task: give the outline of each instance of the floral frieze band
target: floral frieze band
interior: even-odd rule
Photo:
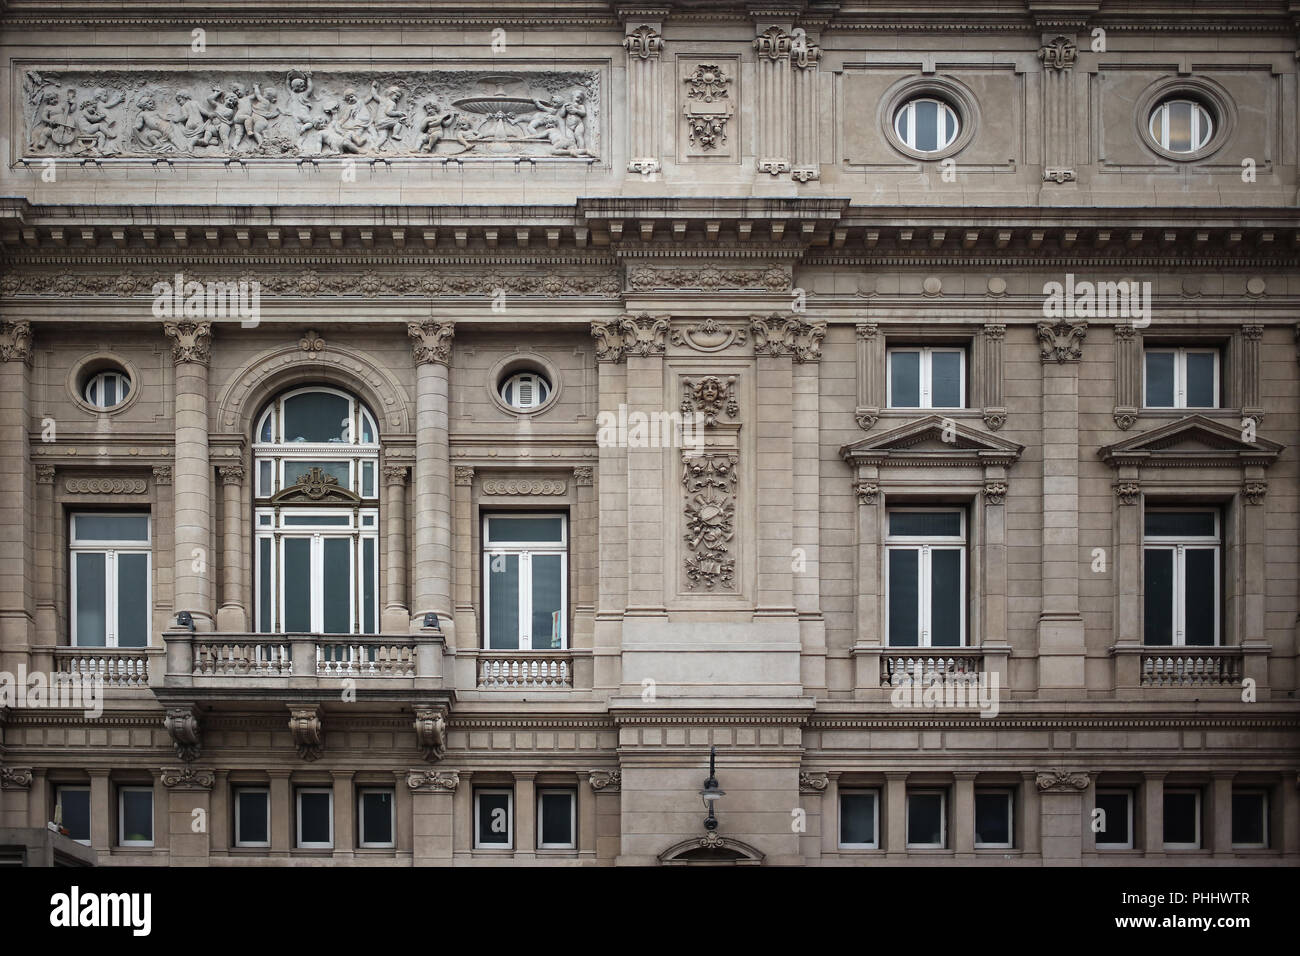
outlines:
[[[531,71],[515,73],[461,70],[316,72],[294,68],[286,71],[164,71],[86,70],[25,73],[23,84],[23,156],[44,157],[280,159],[318,156],[427,157],[444,159],[595,158],[599,155],[600,76],[596,71]]]

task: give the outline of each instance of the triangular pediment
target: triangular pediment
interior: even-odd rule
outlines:
[[[949,459],[969,459],[972,463],[1009,464],[1018,459],[1023,451],[1023,446],[961,421],[937,415],[930,415],[841,447],[840,454],[850,464],[868,462],[888,463],[895,459],[918,458]]]
[[[1211,419],[1202,415],[1190,415],[1130,437],[1099,449],[1099,456],[1109,464],[1138,463],[1149,461],[1164,464],[1239,466],[1247,464],[1267,466],[1278,457],[1285,446],[1257,435],[1248,435],[1241,429]],[[1253,437],[1253,441],[1246,441],[1243,437]]]

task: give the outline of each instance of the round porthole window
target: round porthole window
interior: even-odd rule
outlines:
[[[957,139],[960,129],[958,113],[947,102],[931,97],[920,97],[908,101],[897,111],[894,121],[895,131],[900,141],[909,148],[924,153],[938,152],[948,147]]]
[[[125,372],[118,369],[104,369],[90,376],[86,381],[82,393],[86,402],[94,408],[105,409],[113,408],[127,400],[131,389],[131,380]]]
[[[520,370],[512,373],[503,378],[499,389],[502,400],[510,407],[522,411],[528,411],[539,407],[547,402],[552,390],[551,382],[545,375],[535,370]]]
[[[1152,140],[1162,148],[1172,153],[1187,154],[1196,152],[1206,146],[1213,137],[1215,127],[1213,115],[1202,103],[1184,98],[1174,98],[1160,102],[1151,113],[1149,120],[1149,132]]]

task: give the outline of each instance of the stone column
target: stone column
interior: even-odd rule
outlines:
[[[538,839],[536,805],[535,773],[527,772],[518,772],[514,774],[515,781],[514,834],[515,862],[530,862],[535,859]]]
[[[227,465],[217,468],[223,491],[223,600],[217,614],[217,629],[226,632],[246,632],[249,628],[247,605],[243,591],[243,526],[242,489],[245,473],[243,465]]]
[[[291,848],[296,844],[296,811],[290,779],[291,770],[271,769],[268,773],[270,780],[269,792],[271,824],[270,840],[271,846],[267,852],[268,857],[289,857]]]
[[[794,38],[780,26],[772,25],[758,35],[753,42],[757,60],[756,73],[757,150],[756,171],[769,173],[774,176],[791,171],[791,131],[789,122],[792,100],[792,79],[790,61]]]
[[[617,687],[620,680],[621,621],[628,598],[628,511],[627,452],[614,435],[598,435],[598,472],[600,477],[596,504],[599,526],[596,607],[594,630],[593,687],[611,689]],[[623,352],[615,323],[597,322],[592,324],[592,334],[595,339],[598,376],[598,409],[602,415],[618,421],[620,406],[625,406],[627,398],[626,366],[621,363]]]
[[[757,525],[758,588],[755,612],[757,616],[791,616],[794,612],[792,561],[794,503],[793,408],[793,380],[791,363],[787,357],[768,349],[760,351],[756,345],[756,458],[754,470],[759,519]]]
[[[1240,402],[1243,417],[1249,417],[1260,423],[1265,415],[1261,397],[1261,380],[1260,353],[1264,327],[1260,325],[1250,324],[1242,327],[1239,343],[1240,349],[1239,372]]]
[[[1062,321],[1038,324],[1037,331],[1043,363],[1042,427],[1043,465],[1042,608],[1039,620],[1039,688],[1068,696],[1082,696],[1085,684],[1084,628],[1079,605],[1080,556],[1079,551],[1079,365],[1087,324]]]
[[[794,88],[794,163],[791,178],[798,182],[820,180],[820,129],[822,118],[819,102],[820,73],[818,67],[822,52],[820,47],[801,30],[796,30],[792,43],[791,62],[794,68],[793,80]]]
[[[54,499],[54,485],[56,470],[53,466],[37,465],[35,469],[34,502],[35,515],[34,542],[35,574],[35,626],[31,667],[33,671],[51,672],[53,668],[52,648],[57,645],[59,634],[54,570],[55,528],[59,522]]]
[[[211,322],[182,320],[164,322],[164,332],[173,340],[172,349],[175,366],[174,563],[173,612],[188,611],[193,615],[195,630],[213,631],[212,609],[213,591],[208,550],[211,544],[211,471],[208,442],[208,367],[210,354]]]
[[[1005,424],[1007,412],[1003,394],[1003,349],[1006,326],[1001,324],[985,324],[978,340],[980,365],[979,369],[982,382],[982,416],[986,426],[992,430],[998,430]]]
[[[596,791],[592,788],[590,777],[586,780],[580,780],[577,795],[577,812],[578,830],[577,845],[580,859],[594,862],[597,858],[596,852],[597,842],[597,807]]]
[[[1120,324],[1114,327],[1115,371],[1116,402],[1113,414],[1114,423],[1122,430],[1127,430],[1136,424],[1142,403],[1141,389],[1142,339],[1134,325]]]
[[[572,539],[576,552],[574,556],[576,579],[573,634],[570,647],[590,652],[594,647],[594,623],[598,570],[597,556],[599,524],[593,466],[577,466],[573,470],[576,498],[575,526],[572,530]],[[591,657],[584,655],[575,659],[574,668],[575,687],[583,688],[593,687],[593,662]]]
[[[34,636],[36,575],[34,571],[35,553],[33,532],[34,480],[28,445],[28,429],[30,422],[29,389],[29,370],[32,359],[32,335],[29,321],[0,322],[0,485],[5,489],[0,501],[0,539],[8,543],[0,557],[0,669],[12,673],[28,666],[28,650]],[[59,423],[42,422],[42,431],[57,427]]]
[[[659,22],[638,21],[625,25],[629,28],[622,44],[627,52],[628,141],[629,159],[627,171],[647,176],[660,170],[662,113],[659,92],[660,83],[659,64],[664,45]]]
[[[426,613],[437,613],[448,647],[455,647],[454,620],[451,614],[451,480],[448,427],[449,403],[449,369],[454,323],[427,320],[408,324],[408,334],[414,340],[413,354],[417,367],[417,416],[414,536],[414,592],[410,630],[419,631]]]
[[[475,598],[480,585],[474,572],[475,566],[474,544],[476,537],[473,517],[475,469],[471,466],[459,465],[454,467],[453,503],[454,557],[455,561],[454,588],[456,630],[465,642],[465,651],[477,646],[480,633],[478,613],[480,597]],[[465,678],[471,687],[476,678],[467,672]],[[460,662],[469,665],[472,672],[474,661],[471,657]]]
[[[407,580],[406,561],[406,492],[409,470],[407,465],[386,465],[384,469],[386,526],[386,601],[382,616],[381,629],[382,633],[402,633],[409,629],[411,617],[406,597]]]
[[[972,771],[959,771],[954,773],[953,805],[948,819],[948,833],[950,844],[953,848],[958,859],[973,859],[975,830],[974,817],[974,782],[976,773]]]
[[[791,565],[794,573],[793,594],[799,621],[801,653],[801,681],[805,693],[819,693],[827,687],[825,622],[821,607],[820,580],[820,504],[821,498],[820,453],[820,361],[811,360],[794,364],[792,425],[793,429],[793,550]]]
[[[1026,857],[1041,854],[1041,812],[1036,784],[1036,774],[1022,771],[1020,791],[1023,801],[1020,816],[1021,820],[1023,843],[1019,843]]]
[[[979,561],[971,567],[977,568],[982,581],[981,616],[979,623],[979,645],[984,651],[984,669],[991,674],[997,673],[1001,693],[1009,690],[1010,678],[1008,663],[1011,650],[1008,634],[1007,522],[1005,502],[1009,487],[1007,472],[1010,461],[998,462],[991,458],[986,460],[981,515]]]
[[[1163,815],[1164,781],[1167,774],[1163,771],[1149,771],[1144,774],[1144,784],[1141,792],[1142,806],[1140,811],[1135,806],[1134,817],[1135,823],[1140,819],[1142,823],[1141,840],[1134,835],[1133,845],[1143,849],[1148,859],[1164,858]]]
[[[209,840],[209,854],[227,856],[234,842],[232,804],[233,798],[229,781],[229,771],[217,769],[214,773],[214,782],[211,792],[210,813],[208,818]]]
[[[109,777],[110,770],[94,768],[87,771],[90,778],[90,824],[92,848],[101,853],[107,853],[112,845],[116,821],[116,809],[113,803],[113,795]]]
[[[474,822],[473,789],[471,785],[472,771],[460,771],[457,778],[458,782],[454,789],[454,798],[452,808],[452,854],[467,862],[474,849]],[[416,826],[417,862],[419,855],[420,827]]]
[[[153,465],[151,470],[153,487],[151,524],[152,544],[155,555],[174,553],[174,508],[175,504],[173,474],[173,465]],[[160,633],[170,628],[172,619],[175,563],[155,560],[153,565],[154,583],[152,618],[155,632]],[[61,553],[56,553],[55,558],[57,564]]]
[[[1037,54],[1043,65],[1043,119],[1041,124],[1043,140],[1043,181],[1055,184],[1073,183],[1077,178],[1073,166],[1075,153],[1072,116],[1073,98],[1073,67],[1077,60],[1078,50],[1074,38],[1058,35],[1046,41]]]
[[[628,614],[659,616],[665,614],[665,554],[664,461],[665,449],[659,448],[629,447],[627,451],[628,498]],[[643,315],[624,316],[624,323],[629,323],[635,338],[626,355],[627,373],[627,402],[629,413],[638,411],[647,415],[668,411],[664,393],[664,360],[668,317]]]
[[[1231,771],[1213,773],[1213,783],[1208,794],[1209,800],[1208,813],[1203,813],[1203,819],[1208,825],[1208,833],[1203,833],[1202,846],[1212,850],[1215,857],[1229,857],[1233,856],[1232,845],[1232,795],[1235,773]]]
[[[1082,861],[1083,839],[1083,798],[1090,785],[1090,775],[1083,772],[1048,771],[1037,773],[1036,784],[1039,798],[1042,858],[1045,865],[1080,865]]]
[[[333,858],[339,861],[352,861],[357,843],[354,809],[355,799],[353,785],[354,773],[350,771],[332,770],[334,847]]]

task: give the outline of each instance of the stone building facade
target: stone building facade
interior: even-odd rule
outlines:
[[[914,12],[851,0],[348,4],[301,17],[219,3],[201,20],[162,4],[32,3],[0,9],[0,256],[0,671],[25,680],[0,707],[0,829],[40,828],[55,817],[105,865],[774,863],[795,864],[1292,863],[1300,859],[1297,669],[1300,424],[1297,13],[1285,3],[1202,5],[1175,20],[1154,2],[942,3]],[[62,690],[103,684],[102,708],[32,694],[31,674]],[[720,800],[700,799],[713,750]]]

